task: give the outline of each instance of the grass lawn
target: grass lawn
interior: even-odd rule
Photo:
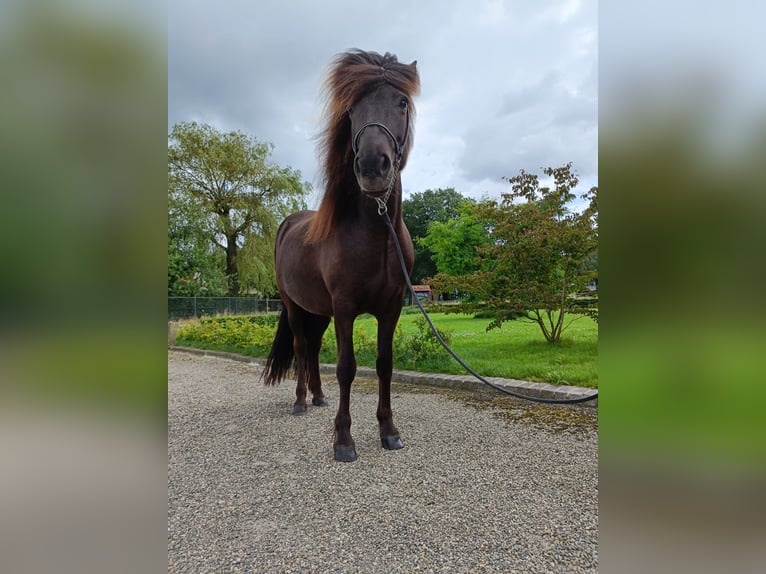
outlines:
[[[545,341],[538,325],[524,321],[513,321],[504,323],[501,329],[485,330],[491,319],[476,319],[469,315],[434,313],[430,316],[438,329],[448,331],[451,336],[451,347],[465,362],[482,375],[597,388],[597,353],[598,331],[597,324],[587,317],[578,318],[565,330],[560,343],[551,345]],[[445,351],[439,358],[422,362],[417,366],[420,371],[460,374],[465,372]],[[418,332],[415,320],[418,314],[403,314],[400,320],[402,330],[406,333]],[[375,319],[371,317],[361,317],[356,321],[372,337],[375,332]]]
[[[548,344],[536,324],[519,321],[506,322],[501,329],[485,331],[490,319],[476,319],[469,315],[433,313],[432,318],[437,328],[449,335],[452,349],[467,363],[482,375],[590,387],[598,387],[597,366],[597,349],[598,329],[596,323],[586,317],[579,317],[565,331],[559,344]],[[243,329],[255,329],[246,317],[221,317],[207,322],[191,321],[180,327],[178,344],[203,348],[233,351],[256,357],[264,357],[268,354],[274,331],[248,331]],[[355,328],[358,365],[375,367],[376,320],[369,315],[357,318]],[[465,372],[438,344],[436,350],[407,365],[394,361],[394,368],[457,374]],[[420,313],[414,309],[406,309],[400,320],[399,337],[416,338],[419,332],[417,322]],[[325,336],[320,361],[333,364],[336,360],[334,335],[329,331]]]

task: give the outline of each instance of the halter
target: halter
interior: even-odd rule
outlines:
[[[362,193],[375,200],[378,205],[378,214],[382,215],[387,212],[387,202],[393,189],[403,154],[404,148],[408,139],[409,127],[409,115],[408,113],[403,141],[401,145],[390,129],[383,124],[378,122],[369,122],[360,127],[354,136],[352,143],[352,151],[356,157],[358,149],[358,143],[362,133],[365,129],[372,126],[376,126],[382,129],[390,138],[394,144],[395,154],[395,161],[393,170],[386,192],[383,197],[379,197],[372,195],[366,190],[361,188]]]
[[[373,126],[380,127],[390,138],[393,141],[397,159],[400,162],[408,137],[409,125],[409,116],[407,119],[404,138],[401,145],[390,129],[383,124],[378,122],[369,122],[360,127],[354,136],[352,143],[352,150],[355,156],[356,156],[358,149],[358,143],[363,131],[367,128]]]

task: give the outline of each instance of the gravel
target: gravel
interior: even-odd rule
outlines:
[[[477,392],[393,385],[392,400],[395,420],[406,446],[400,451],[384,451],[380,446],[375,415],[377,398],[375,381],[357,380],[352,388],[352,430],[359,458],[354,464],[333,462],[332,434],[338,391],[336,383],[326,376],[323,382],[330,408],[310,407],[304,416],[291,416],[294,384],[268,388],[259,383],[260,366],[170,351],[168,363],[168,572],[269,572],[507,572],[511,573],[596,572],[598,524],[597,409],[539,405]]]

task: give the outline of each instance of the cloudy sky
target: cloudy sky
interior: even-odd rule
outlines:
[[[500,178],[517,174],[520,169],[539,173],[540,168],[572,162],[581,181],[580,192],[597,184],[597,9],[595,0],[554,0],[543,2],[520,0],[421,0],[414,2],[323,0],[171,0],[169,7],[168,48],[168,126],[183,121],[206,122],[223,131],[237,130],[274,144],[273,162],[299,169],[305,179],[320,187],[314,137],[322,130],[320,86],[333,56],[352,47],[396,54],[401,62],[417,61],[421,79],[421,95],[416,100],[415,145],[402,177],[405,194],[448,186],[471,197],[496,196],[510,187]],[[316,196],[308,202],[315,207]]]

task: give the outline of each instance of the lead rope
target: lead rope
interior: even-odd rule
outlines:
[[[501,387],[492,383],[480,375],[462,360],[446,343],[441,337],[422,304],[415,293],[407,271],[398,237],[388,214],[386,203],[393,187],[391,183],[384,199],[374,197],[378,204],[378,213],[382,216],[392,235],[404,277],[413,300],[421,311],[435,336],[439,342],[450,355],[468,372],[481,382],[501,392],[518,398],[540,403],[559,404],[569,404],[587,402],[598,398],[598,393],[585,397],[569,399],[552,399],[536,397],[520,394]],[[398,169],[399,163],[397,159],[396,168]]]

